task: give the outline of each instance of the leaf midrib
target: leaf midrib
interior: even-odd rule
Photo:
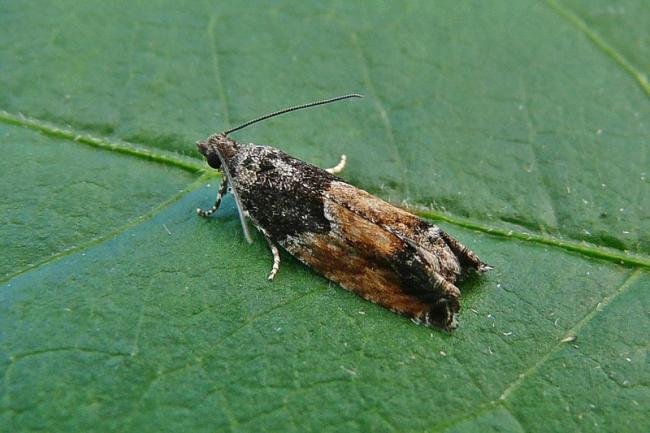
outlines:
[[[193,173],[202,173],[205,169],[205,165],[197,159],[192,157],[185,157],[175,152],[165,151],[157,148],[153,150],[150,146],[135,144],[124,141],[112,141],[106,138],[97,137],[86,133],[81,133],[68,128],[60,127],[44,121],[20,114],[13,114],[0,109],[0,121],[10,125],[24,127],[41,133],[48,136],[84,144],[92,147],[99,148],[169,165]]]
[[[209,170],[205,162],[196,158],[139,144],[135,144],[124,141],[115,141],[78,132],[68,128],[59,127],[50,123],[21,114],[16,115],[0,109],[0,122],[35,130],[45,135],[68,140],[93,147],[116,152],[151,161],[172,166],[199,175],[199,179],[180,192],[153,209],[135,219],[133,223],[139,223],[154,212],[171,203],[192,190],[199,180],[203,181],[219,175],[213,170]],[[542,234],[509,230],[451,214],[438,212],[409,205],[408,210],[419,216],[448,223],[461,227],[505,238],[546,245],[578,253],[590,257],[628,266],[636,266],[650,270],[650,256],[643,254],[630,254],[623,250],[573,239],[569,240]],[[32,266],[17,271],[9,276],[5,281],[40,265],[88,246],[93,243],[115,236],[128,227],[124,226],[105,235],[73,248],[55,254]]]

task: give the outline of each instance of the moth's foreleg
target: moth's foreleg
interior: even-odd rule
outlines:
[[[203,217],[207,217],[211,216],[215,212],[216,212],[220,205],[222,198],[226,193],[228,186],[228,181],[225,175],[218,191],[214,205],[210,209],[206,210],[201,209],[197,207],[197,214]]]
[[[441,230],[440,235],[451,250],[455,254],[458,256],[461,262],[469,263],[473,267],[479,272],[484,272],[492,269],[492,267],[481,261],[475,253],[463,245],[457,240],[445,232]]]
[[[345,166],[346,164],[347,158],[345,154],[343,154],[342,156],[341,154],[340,162],[335,166],[331,168],[326,169],[324,170],[328,172],[331,174],[337,174],[341,172]]]

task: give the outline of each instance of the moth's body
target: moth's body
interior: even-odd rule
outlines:
[[[460,292],[454,283],[467,268],[483,271],[489,268],[477,256],[439,228],[362,190],[350,185],[327,171],[292,157],[273,147],[237,143],[224,134],[216,134],[197,145],[212,167],[222,169],[236,200],[246,235],[245,220],[249,219],[267,239],[274,254],[274,263],[270,278],[274,277],[279,265],[279,256],[274,244],[279,244],[292,255],[329,279],[367,299],[427,325],[436,325],[446,329],[454,327]],[[207,216],[217,209],[222,194],[227,190],[224,183],[212,211],[199,211]]]

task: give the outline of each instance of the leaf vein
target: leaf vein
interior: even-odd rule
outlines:
[[[49,263],[69,255],[75,254],[117,236],[131,228],[153,217],[161,210],[167,207],[177,201],[200,185],[201,185],[212,175],[204,174],[185,188],[167,199],[147,212],[134,218],[129,222],[105,234],[51,255],[44,258],[26,267],[22,268],[0,280],[0,284],[5,284],[24,273],[35,270]]]
[[[455,216],[434,211],[407,207],[407,210],[422,217],[445,222],[461,227],[489,234],[495,236],[550,246],[574,252],[590,257],[616,263],[622,265],[638,267],[646,269],[650,269],[650,258],[644,255],[634,255],[625,251],[609,248],[574,240],[567,240],[546,235],[524,232],[519,232],[491,226],[460,217]]]
[[[530,99],[528,96],[525,85],[521,84],[523,98],[522,105],[526,121],[528,133],[527,143],[530,147],[538,175],[544,187],[545,199],[551,211],[551,225],[554,227],[559,227],[556,207],[551,194],[548,180],[546,175],[541,172],[540,168],[538,152],[536,146],[535,140],[537,135],[537,128],[530,109]]]
[[[640,269],[636,269],[611,293],[607,295],[588,313],[572,327],[567,331],[566,336],[574,336],[601,311],[614,300],[625,291],[639,278],[643,271]],[[508,385],[500,395],[499,400],[504,401],[529,377],[538,371],[541,366],[545,364],[548,359],[565,347],[566,343],[560,341],[541,357],[532,365],[522,373],[518,375],[517,379]]]
[[[648,96],[650,96],[650,83],[647,76],[637,68],[595,31],[592,29],[569,8],[562,5],[556,0],[545,0],[547,5],[582,33],[601,51],[610,57],[635,79]]]
[[[368,66],[368,62],[358,41],[356,35],[353,31],[350,36],[351,41],[356,51],[366,88],[373,98],[373,103],[378,113],[385,130],[389,143],[394,150],[396,161],[400,168],[399,176],[402,184],[407,188],[407,197],[408,195],[408,183],[405,179],[406,166],[399,152],[399,147],[396,142],[391,121],[387,110],[379,97],[371,78]]]
[[[188,157],[183,157],[179,154],[170,152],[155,151],[141,145],[136,145],[125,142],[112,142],[104,138],[82,135],[78,132],[68,129],[64,129],[43,121],[21,115],[16,115],[0,110],[0,122],[24,127],[38,131],[46,135],[69,140],[92,146],[170,165],[195,173],[202,175],[193,185],[216,175],[212,172],[205,171],[205,164],[196,158]],[[636,254],[631,254],[625,251],[586,243],[575,240],[566,240],[546,235],[508,230],[448,214],[406,206],[408,210],[422,217],[443,221],[465,228],[487,233],[492,235],[552,246],[582,254],[587,256],[631,266],[639,266],[645,268],[650,268],[650,258],[644,255]],[[32,266],[18,271],[1,280],[0,283],[5,282],[20,274],[57,258],[62,255],[71,254],[87,246],[101,241],[105,237],[100,237],[79,246],[66,250],[44,259]],[[186,188],[182,194],[190,191]],[[120,232],[111,232],[113,235]]]
[[[225,129],[230,129],[230,118],[228,104],[222,80],[218,52],[214,30],[217,22],[217,16],[212,15],[209,21],[207,31],[210,42],[212,59],[213,68],[216,80],[216,82],[220,103],[221,101],[223,115],[226,127]]]
[[[464,421],[476,418],[484,413],[501,406],[505,410],[518,422],[519,422],[509,409],[504,406],[509,397],[527,378],[531,376],[543,366],[548,359],[565,347],[566,343],[561,340],[544,354],[534,363],[522,373],[518,375],[516,379],[506,386],[498,399],[488,401],[479,405],[473,410],[447,420],[432,427],[431,431],[444,431]],[[620,285],[609,294],[604,297],[595,307],[580,320],[571,327],[566,333],[567,336],[574,336],[602,310],[630,287],[635,281],[639,279],[644,270],[638,268],[630,273]]]
[[[205,165],[198,158],[186,157],[174,152],[165,151],[161,149],[153,149],[141,144],[135,144],[123,141],[114,142],[107,139],[86,134],[67,128],[62,128],[47,122],[20,114],[16,115],[0,109],[0,122],[23,127],[34,130],[48,136],[72,141],[93,147],[116,152],[172,166],[194,173],[200,173],[205,169]]]

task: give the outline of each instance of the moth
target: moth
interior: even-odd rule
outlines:
[[[292,107],[259,117],[230,130],[212,135],[205,140],[197,142],[198,149],[210,167],[222,171],[223,177],[214,205],[208,210],[196,209],[199,216],[208,217],[217,210],[224,195],[230,190],[234,198],[246,239],[252,242],[247,223],[251,222],[265,238],[273,255],[273,265],[268,277],[271,281],[279,270],[280,262],[279,245],[297,259],[332,281],[366,299],[412,319],[416,323],[448,329],[456,328],[460,291],[454,283],[467,271],[483,272],[491,268],[466,247],[435,225],[347,183],[336,175],[345,165],[345,154],[340,164],[331,169],[322,169],[295,158],[273,147],[238,142],[230,138],[229,134],[266,119],[292,111],[361,96],[356,93]]]

